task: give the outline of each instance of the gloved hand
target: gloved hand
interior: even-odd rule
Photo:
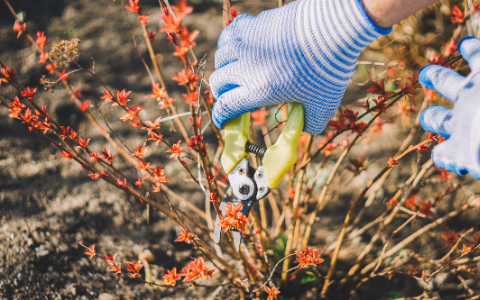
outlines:
[[[466,37],[458,44],[458,48],[463,57],[469,64],[472,71],[466,78],[451,69],[435,65],[426,66],[419,73],[419,82],[426,88],[433,89],[454,103],[453,109],[437,106],[430,107],[423,112],[420,119],[422,127],[427,131],[441,135],[448,140],[434,147],[432,154],[432,159],[436,166],[464,175],[468,172],[476,179],[480,179],[480,51],[480,40],[472,37]]]
[[[345,91],[355,69],[357,59],[363,49],[380,36],[387,34],[392,30],[379,28],[367,15],[360,0],[299,0],[280,8],[263,12],[258,16],[240,15],[223,31],[218,41],[218,48],[215,58],[215,70],[210,77],[211,90],[218,102],[214,105],[213,120],[216,126],[223,128],[231,119],[261,107],[288,102],[297,102],[302,103],[305,111],[305,124],[304,131],[311,134],[318,134],[322,132],[340,104]]]

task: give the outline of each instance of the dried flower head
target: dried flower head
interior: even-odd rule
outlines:
[[[45,91],[50,90],[53,92],[53,90],[56,86],[58,82],[49,78],[48,78],[44,75],[43,74],[40,80],[40,84],[42,84]]]
[[[81,55],[78,51],[78,45],[81,41],[78,39],[73,39],[70,41],[63,40],[59,43],[54,45],[52,49],[49,54],[49,58],[52,62],[56,62],[59,68],[65,68],[69,66],[70,62],[77,61],[80,55]]]

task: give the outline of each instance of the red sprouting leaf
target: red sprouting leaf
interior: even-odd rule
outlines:
[[[429,216],[435,217],[435,213],[432,210],[433,203],[431,201],[427,201],[429,202],[423,203],[421,204],[419,210],[420,213],[422,213],[428,217]]]
[[[118,178],[117,180],[117,184],[121,187],[125,188],[127,187],[126,178],[123,182],[122,180]]]
[[[443,55],[439,55],[436,53],[434,53],[432,59],[427,61],[430,63],[428,64],[437,65],[444,65],[445,61],[446,62]]]
[[[421,277],[424,278],[430,278],[430,275],[427,274],[425,270],[422,270],[422,274]]]
[[[154,182],[157,186],[157,188],[160,188],[161,183],[170,183],[171,181],[170,179],[166,178],[165,174],[165,170],[164,169],[163,170],[161,165],[160,165],[155,168],[150,168],[150,171],[154,174],[153,178],[152,176],[146,176],[144,179],[150,180]]]
[[[133,92],[130,91],[126,92],[125,89],[121,91],[117,91],[117,96],[118,104],[116,103],[112,104],[112,106],[120,105],[121,106],[125,106],[127,102],[128,102],[132,100],[126,98]],[[103,96],[106,97],[107,95]],[[103,97],[102,98],[103,100]]]
[[[407,199],[405,203],[405,207],[413,211],[417,210],[416,209],[417,204],[418,205],[416,201],[416,196],[418,195],[413,195],[408,199]]]
[[[149,133],[150,132],[153,132],[151,131],[156,130],[160,128],[160,124],[162,117],[158,117],[153,123],[151,121],[147,121],[144,123],[148,126],[144,127],[141,128],[143,129],[147,129]]]
[[[429,143],[425,143],[425,144],[420,145],[418,148],[419,151],[427,151],[429,147]]]
[[[10,103],[12,106],[12,108],[9,108],[10,113],[9,116],[11,118],[16,118],[20,119],[19,116],[24,108],[26,107],[25,105],[21,103],[18,97],[15,97],[13,101]]]
[[[186,71],[183,69],[178,72],[178,76],[173,76],[172,79],[173,80],[178,82],[180,86],[181,85],[185,85],[189,83],[189,75],[187,75]]]
[[[352,132],[353,133],[357,132],[358,135],[362,137],[363,131],[368,125],[368,124],[364,122],[359,122],[361,123],[357,123],[351,128]]]
[[[145,106],[134,106],[134,108],[128,107],[128,106],[126,107],[127,113],[122,115],[120,118],[121,120],[125,122],[125,121],[132,120],[139,121],[139,119],[137,115],[143,108]]]
[[[58,76],[60,80],[65,81],[67,79],[68,75],[66,73],[65,69],[61,72],[57,73]]]
[[[342,113],[344,117],[348,122],[351,127],[355,126],[355,122],[357,121],[358,117],[358,112],[356,113],[351,110],[347,109],[346,110],[340,113],[341,115]]]
[[[78,144],[80,145],[75,148],[87,148],[88,144],[90,140],[91,139],[85,140],[87,139],[83,139],[80,137],[78,137]]]
[[[265,285],[264,288],[265,292],[269,295],[268,296],[267,300],[270,300],[277,299],[278,294],[282,293],[272,284],[271,288]]]
[[[128,275],[133,278],[140,277],[142,276],[139,273],[143,266],[142,267],[142,263],[140,260],[136,260],[138,261],[134,264],[134,263],[129,261],[125,261],[126,266],[129,273],[128,274]]]
[[[135,185],[141,187],[143,182],[142,183],[142,179],[139,177],[137,181],[136,180]]]
[[[380,84],[374,81],[372,81],[373,87],[367,89],[366,92],[379,95],[386,100],[391,99],[389,98],[395,94],[395,92],[388,91],[390,92],[385,91],[385,78],[383,78],[380,82]]]
[[[166,151],[172,153],[170,156],[170,158],[174,158],[176,161],[182,153],[186,151],[180,148],[180,146],[182,141],[180,139],[177,143],[172,145],[170,149]]]
[[[88,102],[88,100],[85,100],[79,107],[82,112],[83,112],[87,111],[89,107]]]
[[[73,155],[70,150],[66,150],[68,151],[63,151],[60,155],[63,157],[65,157],[65,161],[72,159],[73,159],[74,156]]]
[[[16,78],[16,70],[14,69],[10,69],[9,66],[4,66],[0,71],[0,72],[5,78],[1,81],[5,82],[9,82],[11,80],[15,80]]]
[[[176,49],[173,55],[178,57],[182,59],[184,59],[186,56],[189,49],[188,47],[182,47],[176,46]]]
[[[211,89],[209,89],[204,92],[204,93],[206,97],[208,103],[214,103],[214,99],[212,94],[210,90]]]
[[[453,24],[462,24],[465,20],[465,16],[463,12],[455,5],[452,9],[452,13],[451,20]]]
[[[45,37],[44,32],[42,32],[38,31],[37,34],[36,44],[41,48],[43,52],[43,48],[46,46],[47,42],[46,35]]]
[[[45,63],[48,59],[48,53],[43,51],[42,49],[42,53],[41,51],[39,58],[39,63]]]
[[[192,233],[187,233],[187,232],[184,228],[180,226],[180,230],[181,234],[174,242],[183,242],[181,241],[188,243],[186,244],[190,244],[192,240],[194,240],[198,239],[197,235],[196,235]]]
[[[425,98],[428,101],[434,101],[438,98],[437,97],[435,90],[431,89],[424,89],[423,94],[424,92]]]
[[[188,94],[182,94],[183,97],[187,100],[187,104],[193,105],[193,106],[197,105],[198,95],[198,91],[193,91],[195,92],[191,92]]]
[[[445,247],[449,246],[452,247],[455,242],[456,242],[458,238],[458,234],[456,232],[453,232],[449,233],[441,233],[441,238],[445,240]]]
[[[379,99],[373,99],[373,102],[375,102],[376,106],[371,109],[376,112],[381,112],[385,113],[386,111],[387,106],[387,102],[384,97]]]
[[[148,37],[150,42],[153,43],[154,40],[156,36],[156,32],[150,31],[148,33]]]
[[[409,264],[409,266],[410,270],[408,272],[409,274],[414,275],[418,274],[418,268],[414,267],[413,265]]]
[[[184,268],[183,269],[183,273],[179,275],[186,277],[183,281],[184,282],[190,282],[194,280],[199,276],[203,279],[207,279],[208,277],[212,278],[213,274],[215,271],[215,269],[209,270],[207,268],[204,264],[204,261],[202,257],[200,257],[191,262]]]
[[[406,118],[410,112],[411,113],[412,113],[416,111],[416,107],[415,106],[411,106],[409,107],[406,103],[402,101],[398,101],[397,103],[396,101],[396,105],[398,109],[398,113],[402,113]]]
[[[59,137],[63,139],[67,138],[69,130],[70,130],[70,127],[68,127],[60,126],[61,134],[60,132]]]
[[[357,105],[356,107],[364,108],[365,110],[369,111],[370,109],[370,105],[369,100],[371,99],[367,98],[365,104],[361,105]]]
[[[114,257],[111,257],[107,255],[105,256],[105,260],[107,263],[108,264],[112,266],[116,265],[115,264],[115,261],[118,254],[119,253],[116,253],[112,256]]]
[[[99,162],[98,161],[99,157],[100,158],[98,154],[97,154],[93,151],[89,153],[91,157],[90,160],[91,161]]]
[[[444,44],[444,45],[446,48],[445,52],[445,56],[448,56],[452,54],[457,48],[457,44],[455,43],[455,39],[452,38],[452,39],[448,44]]]
[[[113,100],[113,95],[108,91],[103,91],[101,92],[105,95],[99,98],[102,99],[106,102],[114,101]],[[119,91],[117,94],[118,96]]]
[[[116,274],[118,274],[122,273],[121,268],[121,264],[120,262],[116,265],[111,266],[110,271],[111,272],[116,272]]]
[[[146,153],[149,147],[149,146],[142,147],[140,143],[138,141],[137,144],[137,151],[133,152],[131,155],[131,156],[136,157],[141,159]]]
[[[139,0],[129,0],[129,6],[125,6],[125,8],[131,11],[136,14],[138,14],[140,7],[138,4]]]
[[[160,87],[160,83],[158,83],[154,84],[156,85],[152,84],[152,89],[153,93],[152,94],[148,94],[144,97],[147,98],[157,98],[157,100],[165,97],[166,95],[164,89]]]
[[[391,157],[390,157],[388,162],[388,166],[391,167],[395,165],[395,163],[396,165],[398,161]]]
[[[399,202],[395,199],[393,198],[389,200],[389,205],[392,206],[396,206],[398,203]]]
[[[76,87],[74,91],[74,94],[70,97],[73,99],[77,98],[81,98],[82,96],[82,95],[78,87]]]
[[[50,74],[53,74],[54,73],[57,66],[56,62],[52,63],[54,64],[49,64],[45,67],[47,71],[49,71]]]
[[[463,246],[461,250],[458,250],[458,252],[459,252],[463,255],[473,252],[475,244],[472,245],[474,246],[468,246],[465,244],[463,244]]]
[[[158,145],[162,140],[163,142],[163,136],[161,134],[157,134],[153,132],[151,132],[151,136],[153,136],[147,140],[154,140],[156,141],[156,145]]]
[[[437,176],[437,178],[441,178],[444,182],[448,181],[452,179],[452,178],[451,174],[450,176],[447,170],[442,170]]]
[[[176,284],[176,280],[178,280],[182,277],[181,276],[177,274],[177,270],[175,266],[171,271],[169,270],[167,270],[167,274],[164,275],[162,285],[173,286],[177,285]]]
[[[474,3],[473,6],[473,10],[478,13],[479,11],[480,13],[480,4],[478,3]]]
[[[73,140],[79,135],[72,129],[71,128],[69,138]]]
[[[246,230],[245,226],[247,225],[250,219],[245,216],[241,211],[244,204],[234,204],[229,202],[227,208],[225,216],[220,222],[218,226],[222,227],[226,230],[231,229],[229,228],[234,227],[239,231],[245,234]]]
[[[24,122],[29,123],[33,118],[33,116],[30,109],[28,108],[27,108],[24,113],[24,114],[21,115],[24,121]]]
[[[193,7],[189,6],[187,6],[186,0],[180,0],[176,6],[172,6],[172,10],[176,13],[177,17],[178,20],[178,18],[182,19],[193,11]]]
[[[309,249],[307,245],[304,252],[298,250],[294,252],[299,256],[295,259],[300,263],[300,268],[304,268],[310,266],[316,267],[317,264],[320,264],[325,260],[321,258],[320,259],[317,250],[313,249]]]
[[[150,164],[150,163],[142,161],[143,160],[138,160],[138,164],[135,165],[136,169],[141,170],[145,170],[149,168]]]
[[[180,23],[181,25],[181,20],[180,18],[176,18],[171,14],[169,15],[163,15],[162,18],[166,26],[161,28],[160,31],[165,32],[174,33],[179,32],[181,28]]]
[[[29,100],[33,100],[33,99],[36,95],[37,88],[35,88],[31,90],[30,89],[28,86],[24,91],[21,92],[22,96],[23,96],[29,99]]]
[[[88,175],[91,179],[96,180],[100,178],[101,177],[108,177],[108,175],[102,171],[101,173],[93,173]]]
[[[93,245],[89,248],[81,244],[83,246],[87,249],[86,250],[85,255],[86,253],[89,257],[90,255],[90,259],[95,256],[97,255],[95,251],[95,245]]]
[[[230,16],[232,20],[236,18],[239,14],[234,6],[231,6],[230,9]]]
[[[105,148],[102,152],[101,150],[102,155],[101,153],[100,157],[105,159],[110,163],[108,164],[112,164],[112,160],[116,157],[116,155],[112,155],[111,151],[106,149]]]
[[[25,31],[26,25],[25,23],[21,23],[17,20],[14,25],[13,28],[13,30],[18,32],[17,39],[19,38],[21,34]]]
[[[142,15],[137,18],[140,22],[142,25],[146,26],[148,22],[149,14],[151,12],[148,12],[147,15]]]
[[[198,36],[199,32],[198,30],[194,30],[194,31],[190,33],[186,27],[183,27],[181,30],[179,37],[180,37],[180,42],[183,47],[193,47],[197,44],[194,41],[197,36]]]

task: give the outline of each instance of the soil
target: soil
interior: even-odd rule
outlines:
[[[227,287],[167,288],[154,289],[134,279],[123,278],[109,272],[105,263],[98,259],[89,260],[79,242],[89,246],[95,244],[99,253],[109,255],[116,253],[123,260],[136,261],[140,252],[149,256],[153,273],[161,275],[168,269],[181,267],[201,254],[190,245],[173,242],[178,235],[178,226],[159,213],[146,209],[145,205],[103,181],[92,181],[76,163],[60,159],[57,150],[41,137],[32,133],[21,123],[8,117],[8,111],[2,107],[0,111],[0,299],[239,299],[238,291]],[[93,68],[104,83],[114,90],[135,91],[130,97],[136,105],[145,105],[141,116],[151,121],[166,112],[159,111],[157,103],[143,97],[151,92],[150,80],[134,47],[121,0],[11,0],[13,9],[26,12],[27,30],[32,34],[43,30],[52,44],[64,39],[80,38],[80,66]],[[13,18],[2,2],[0,6],[0,60],[18,70],[18,80],[24,86],[37,86],[41,75],[49,75],[44,65],[38,64],[38,53],[24,35],[17,39],[12,27]],[[315,226],[311,244],[328,252],[339,233],[351,198],[380,170],[373,165],[367,172],[350,182],[351,176],[343,176],[334,183],[349,182],[348,188],[331,196],[337,199],[321,213]],[[52,92],[40,92],[37,101],[47,106],[53,117],[65,126],[71,126],[82,136],[88,136],[98,152],[110,145],[89,123],[62,85]],[[212,73],[217,39],[222,29],[221,5],[216,2],[203,2],[195,5],[195,12],[185,20],[185,24],[200,31],[196,49],[197,56],[206,58],[206,78]],[[391,299],[421,295],[423,286],[409,276],[397,275],[391,279],[380,277],[372,279],[358,289],[357,299]],[[165,153],[166,148],[158,147],[150,150],[147,159],[153,163],[163,164],[169,177],[174,179],[170,188],[203,210],[205,206],[203,193]],[[173,50],[164,33],[158,33],[153,43],[165,78],[173,77],[181,66],[171,54]],[[73,74],[68,78],[71,85],[78,88],[91,105],[100,108],[102,86],[86,74]],[[338,272],[345,273],[375,232],[370,230],[365,235],[348,241],[340,254]],[[385,153],[392,155],[402,142],[390,137],[406,132],[398,125],[386,131],[369,153],[370,160],[385,159]],[[105,107],[102,111],[124,143],[133,147],[138,139],[138,130],[117,120],[119,111]],[[448,252],[437,232],[419,239],[413,246],[426,257],[436,258]],[[279,295],[278,299],[320,299],[321,281],[313,284],[294,285]],[[451,275],[435,280],[429,290],[434,290],[441,299],[452,299],[464,293],[458,281]],[[141,0],[142,9],[150,12],[149,30],[156,31],[161,18],[157,0]],[[403,169],[395,170],[389,180],[390,190],[382,190],[387,196],[411,174],[414,158]],[[478,222],[478,210],[465,214],[449,223],[450,227],[459,231]],[[238,4],[239,11],[257,14],[262,10],[275,7],[275,2]],[[437,211],[438,216],[458,206],[454,200],[464,198],[462,193],[447,197]],[[384,207],[382,196],[359,222],[363,226],[377,217],[376,209]],[[146,62],[150,60],[139,26],[134,26],[138,47]],[[328,297],[332,299],[348,299],[351,287],[341,289],[333,288]],[[171,143],[179,139],[170,123],[162,123],[162,132]],[[168,88],[175,99],[181,99],[181,89],[172,80],[167,80]],[[464,177],[469,193],[479,193],[479,185],[470,177]],[[213,130],[207,129],[206,138],[211,153],[216,147]],[[469,286],[476,291],[480,290],[480,277],[476,274],[468,279]],[[124,159],[116,158],[120,170],[132,170]],[[3,85],[0,90],[2,94],[15,95],[10,85]],[[351,86],[346,101],[351,101],[360,87]],[[210,285],[224,282],[218,271],[213,280],[204,283]],[[409,228],[410,232],[421,227],[424,221],[418,221]],[[329,266],[325,265],[318,268],[320,274],[326,274]],[[401,233],[394,241],[404,239],[408,233]],[[189,108],[178,104],[180,114]],[[105,127],[100,115],[96,114],[97,120]],[[135,23],[134,14],[128,13],[130,20]],[[420,158],[425,162],[429,154]],[[182,120],[188,125],[188,117]],[[429,189],[426,194],[436,192]]]

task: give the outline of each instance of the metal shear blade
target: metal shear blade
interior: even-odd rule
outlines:
[[[269,189],[263,167],[258,168],[255,172],[254,168],[249,167],[247,159],[243,158],[233,171],[228,174],[228,176],[231,186],[228,190],[220,205],[221,212],[224,217],[229,203],[236,204],[244,204],[241,211],[247,218],[254,202],[260,200],[268,194]],[[235,247],[237,251],[239,250],[242,237],[242,233],[236,228],[232,226],[231,230]],[[214,242],[218,244],[221,238],[222,227],[218,225],[221,221],[218,215],[216,219],[214,231]],[[253,181],[251,177],[253,173]]]

